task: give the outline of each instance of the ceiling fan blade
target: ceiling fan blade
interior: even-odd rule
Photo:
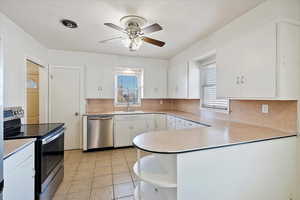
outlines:
[[[155,23],[156,24],[153,24],[142,29],[141,31],[145,34],[147,34],[155,32],[162,30],[162,28],[159,24]]]
[[[126,33],[125,29],[114,24],[110,23],[104,23],[104,25],[105,25],[116,30]]]
[[[124,37],[118,36],[120,37],[116,37],[104,40],[98,42],[100,43],[104,43],[114,40],[118,39],[122,39]]]
[[[147,37],[143,37],[142,39],[143,41],[157,46],[162,47],[165,45],[165,42],[160,41],[152,38]]]

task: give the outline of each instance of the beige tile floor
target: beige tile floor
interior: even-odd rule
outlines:
[[[133,173],[132,167],[136,160],[136,150],[133,148],[128,148],[122,149],[104,151],[90,152],[84,153],[80,150],[65,151],[65,172],[64,179],[57,191],[53,199],[54,200],[134,200],[133,195],[136,178]]]

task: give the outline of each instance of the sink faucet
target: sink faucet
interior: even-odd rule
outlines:
[[[131,111],[130,110],[130,99],[128,94],[124,94],[123,96],[127,104],[127,112]]]

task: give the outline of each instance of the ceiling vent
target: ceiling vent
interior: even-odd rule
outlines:
[[[61,22],[64,26],[68,28],[73,28],[71,29],[76,28],[78,27],[78,26],[76,22],[66,19],[62,19],[64,20],[61,20]]]

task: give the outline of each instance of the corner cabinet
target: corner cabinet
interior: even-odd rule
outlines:
[[[298,77],[300,76],[300,26],[284,22],[277,22],[268,24],[254,31],[232,41],[217,49],[217,97],[239,98],[252,99],[256,98],[261,99],[298,99],[300,90],[300,82]]]
[[[187,62],[175,63],[170,65],[168,71],[168,98],[181,99],[199,99],[200,97],[200,69],[199,67],[195,61],[189,61]]]

